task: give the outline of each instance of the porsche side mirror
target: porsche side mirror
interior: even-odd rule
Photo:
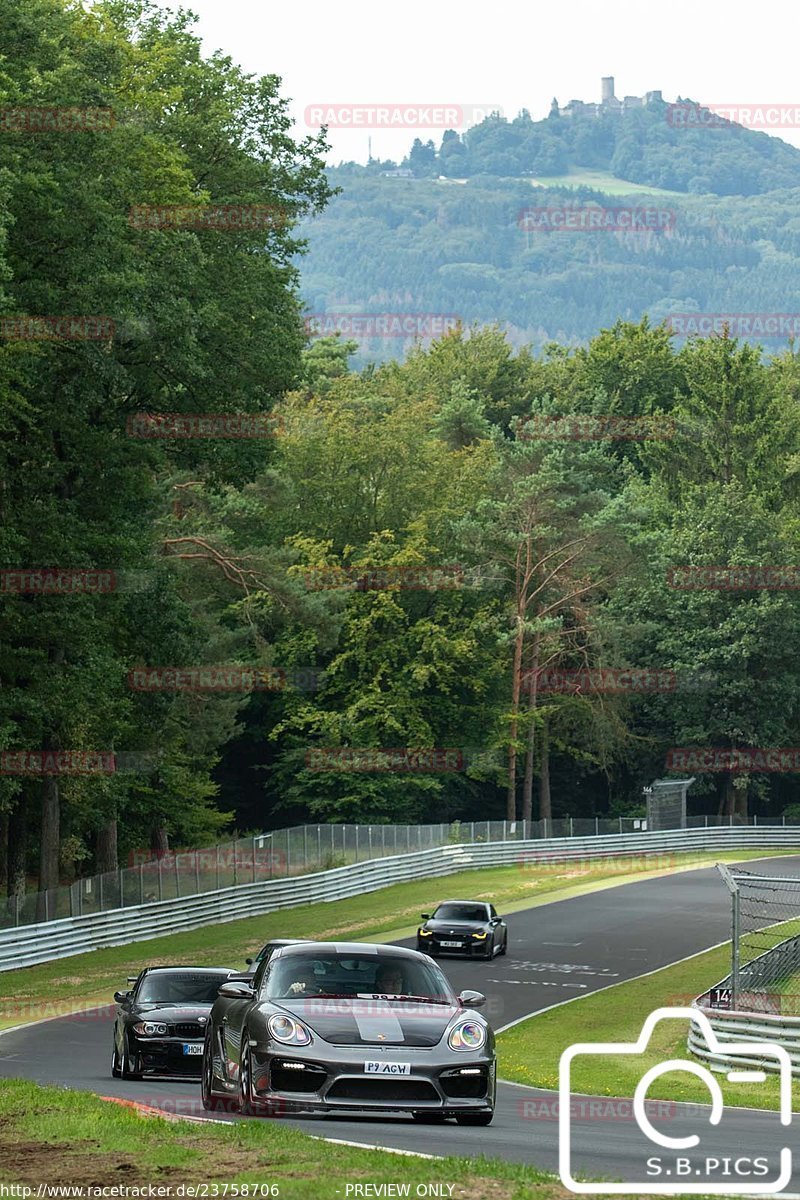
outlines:
[[[254,989],[250,985],[243,982],[229,982],[222,985],[218,990],[218,995],[230,998],[241,999],[249,999],[254,997]]]
[[[466,990],[459,993],[458,1000],[462,1007],[469,1008],[477,1008],[483,1006],[486,1002],[486,998],[484,994],[473,990]]]
[[[422,914],[421,912],[421,917],[423,920],[427,920],[431,919],[430,914],[428,913],[423,912]]]

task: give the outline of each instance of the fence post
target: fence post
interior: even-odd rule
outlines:
[[[176,852],[174,856],[176,889],[176,896],[180,897],[180,883],[179,860],[179,856]]]
[[[360,861],[359,860],[360,841],[359,834],[359,826],[358,823],[355,827],[356,856],[356,862]]]
[[[731,989],[732,995],[731,999],[733,1010],[737,1008],[740,985],[740,892],[738,884],[728,867],[724,864],[717,864],[717,868],[730,892],[732,904],[731,915]]]
[[[49,913],[49,889],[45,889],[44,895],[45,899],[45,921],[49,921],[50,918]]]
[[[124,896],[123,887],[122,870],[118,865],[118,880],[119,902],[120,908],[124,907]],[[72,916],[72,905],[70,905],[70,912]]]
[[[318,824],[317,829],[318,855],[318,866],[321,866],[322,861],[321,850],[321,828]]]
[[[196,894],[200,894],[200,880],[199,857],[199,851],[195,849],[195,872]]]
[[[596,836],[599,835],[599,819],[596,815],[595,820],[595,832]]]
[[[237,886],[238,879],[237,876],[237,865],[238,853],[237,851],[238,839],[234,839],[233,846],[233,887]]]
[[[304,869],[308,870],[308,826],[304,823],[303,830],[303,841],[304,863]]]
[[[140,862],[139,869],[139,890],[140,904],[144,904],[143,877],[143,864]],[[82,892],[81,895],[81,900],[80,911],[82,916]]]
[[[99,892],[98,911],[103,911],[103,874],[101,873],[98,878],[99,882]]]
[[[373,856],[372,847],[372,824],[369,824],[368,829],[368,856],[371,860]]]
[[[381,845],[382,856],[385,856],[385,830],[386,826],[382,824],[381,828],[382,834],[382,847]]]
[[[574,838],[574,820],[571,815],[569,818],[569,827],[570,831],[569,836]]]
[[[220,847],[218,842],[216,848],[215,874],[216,878],[216,890],[219,890],[220,882]]]
[[[623,832],[623,819],[621,815],[619,818],[619,831],[621,835]]]

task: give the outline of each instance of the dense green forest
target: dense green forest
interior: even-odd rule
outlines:
[[[437,149],[434,141],[416,138],[401,166],[411,170],[416,178],[444,176],[449,178],[559,176],[576,167],[604,170],[627,182],[686,193],[713,193],[721,195],[750,195],[800,185],[800,150],[788,143],[720,116],[692,100],[665,101],[650,97],[641,107],[616,110],[605,106],[597,113],[578,110],[561,116],[555,99],[547,119],[535,121],[526,109],[511,120],[494,113],[460,135],[456,130],[446,130]],[[368,174],[394,168],[399,164],[374,161],[362,170]]]
[[[665,773],[669,749],[800,746],[797,590],[675,586],[675,567],[796,564],[800,510],[800,361],[789,348],[772,359],[728,336],[677,343],[660,324],[635,319],[651,271],[663,271],[676,297],[708,302],[703,281],[724,273],[727,308],[783,290],[787,310],[798,234],[784,223],[792,193],[719,202],[717,226],[703,207],[687,209],[687,229],[651,250],[669,260],[657,268],[608,236],[593,261],[575,262],[566,237],[521,252],[512,214],[528,193],[522,183],[468,186],[362,179],[332,202],[322,139],[294,140],[277,79],[245,77],[225,56],[204,58],[188,17],[170,17],[138,0],[107,0],[87,12],[56,0],[3,1],[2,103],[109,107],[118,113],[111,128],[12,135],[0,142],[0,316],[10,319],[0,346],[0,875],[9,894],[114,866],[136,848],[205,844],[233,829],[263,829],[301,821],[413,821],[636,812],[643,785]],[[403,361],[353,370],[356,343],[304,335],[299,269],[307,288],[319,287],[321,246],[366,275],[385,271],[386,289],[410,238],[418,241],[405,300],[420,309],[428,279],[449,312],[461,289],[480,300],[478,323],[411,350]],[[577,314],[594,335],[585,347],[514,345],[496,323],[503,272],[559,283],[564,327]],[[796,772],[699,772],[692,799],[699,812],[779,814],[797,802]],[[272,229],[138,227],[128,217],[134,206],[267,204],[285,215]],[[448,770],[355,770],[328,752],[342,750],[438,751]],[[52,774],[14,768],[21,754],[114,753],[115,771]],[[110,319],[116,332],[104,337],[20,337],[20,316]],[[29,582],[40,571],[102,572],[115,586],[53,593]],[[219,413],[260,418],[267,437],[208,435],[194,417]],[[598,673],[635,669],[672,682],[661,689],[608,688]],[[539,329],[543,302],[521,290],[519,330]],[[582,673],[580,686],[554,687],[551,672]],[[304,268],[302,231],[319,231]]]

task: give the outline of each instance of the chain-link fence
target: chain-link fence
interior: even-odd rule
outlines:
[[[718,866],[730,892],[732,909],[731,972],[729,977],[705,996],[710,1007],[762,1013],[800,1015],[800,878],[757,875],[741,869]]]
[[[373,824],[369,825],[320,824],[294,827],[206,848],[154,856],[150,851],[134,852],[129,866],[108,873],[80,879],[72,885],[0,900],[0,929],[121,908],[208,892],[223,888],[339,867],[379,857],[407,853],[443,845],[644,832],[647,828],[646,818],[567,817],[525,822],[504,820],[416,825]],[[686,824],[689,829],[740,823],[730,817],[689,817]]]

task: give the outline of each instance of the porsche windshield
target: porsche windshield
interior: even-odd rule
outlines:
[[[485,905],[473,904],[444,903],[438,906],[433,914],[433,919],[448,921],[484,922],[489,918]]]
[[[219,988],[225,981],[225,976],[220,974],[176,972],[167,972],[144,977],[136,997],[136,1003],[141,1004],[189,1005],[196,1004],[211,1004],[216,1000]]]
[[[406,997],[444,1003],[454,1003],[454,997],[445,977],[436,964],[409,958],[376,954],[343,954],[283,956],[273,959],[262,988],[262,997],[268,999],[301,998],[307,996],[329,996],[353,998]]]

